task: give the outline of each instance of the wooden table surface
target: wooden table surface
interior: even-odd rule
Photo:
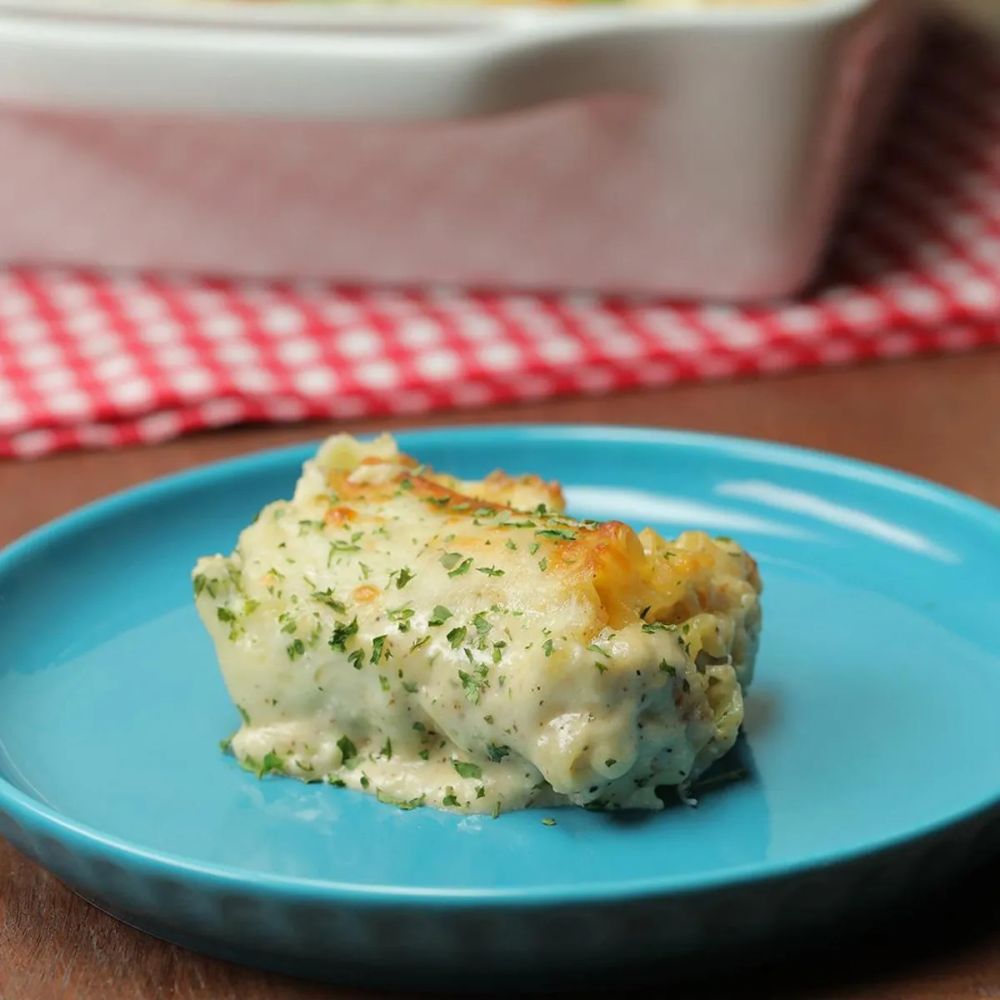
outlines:
[[[612,398],[559,401],[426,419],[425,424],[510,421],[615,422],[707,430],[810,445],[914,472],[1000,505],[1000,352],[921,360],[833,372],[809,373],[762,381],[673,388]],[[93,909],[6,845],[0,843],[0,1000],[199,998],[252,1000],[360,996],[228,965],[154,940]],[[784,956],[779,946],[740,988],[745,995],[862,1000],[975,1000],[1000,997],[1000,859],[968,876],[941,897],[904,905],[886,916],[882,930],[859,941],[847,928],[806,956]],[[110,453],[73,454],[25,464],[0,463],[0,544],[81,503],[151,477],[231,454],[319,436],[330,428],[316,424],[289,428],[252,428],[205,434],[161,446]],[[731,995],[733,987],[684,986],[670,992],[674,998]],[[357,431],[375,428],[368,422],[340,426]],[[389,419],[377,426],[402,427],[403,422]]]

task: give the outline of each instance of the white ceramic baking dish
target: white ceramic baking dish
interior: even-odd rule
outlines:
[[[394,283],[592,290],[752,300],[787,294],[808,282],[905,69],[916,22],[914,0],[809,0],[784,6],[487,8],[269,4],[0,0],[0,260]]]

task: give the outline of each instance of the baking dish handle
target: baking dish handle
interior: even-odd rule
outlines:
[[[309,30],[296,24],[279,27],[251,22],[236,28],[212,23],[0,12],[0,103],[63,109],[335,119],[440,119],[499,113],[550,101],[603,93],[653,93],[663,72],[654,26],[635,16],[625,22],[607,17],[609,11],[560,17],[524,9],[465,16],[380,18],[368,11],[364,20],[339,17],[335,27]]]

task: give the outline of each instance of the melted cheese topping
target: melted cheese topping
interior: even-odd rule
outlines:
[[[733,745],[743,718],[742,688],[750,682],[760,623],[760,582],[753,560],[734,542],[691,531],[670,542],[648,529],[638,534],[622,522],[583,522],[565,516],[560,488],[533,476],[514,478],[499,472],[469,483],[421,467],[386,436],[367,444],[342,435],[330,438],[305,466],[292,500],[271,503],[243,533],[233,555],[202,558],[193,572],[197,608],[216,646],[226,684],[245,721],[229,744],[238,761],[259,775],[273,772],[362,789],[394,804],[496,812],[540,804],[575,804],[598,808],[661,808],[657,787],[686,784]]]

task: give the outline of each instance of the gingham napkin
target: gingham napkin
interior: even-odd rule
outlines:
[[[963,351],[1000,342],[1000,58],[953,36],[925,61],[876,172],[843,230],[822,284],[798,302],[751,308],[708,307],[575,295],[468,294],[453,290],[393,291],[307,283],[277,284],[44,269],[0,271],[0,456],[36,456],[60,450],[159,441],[193,430],[251,421],[288,421],[420,413],[577,393],[594,393],[945,351]]]

